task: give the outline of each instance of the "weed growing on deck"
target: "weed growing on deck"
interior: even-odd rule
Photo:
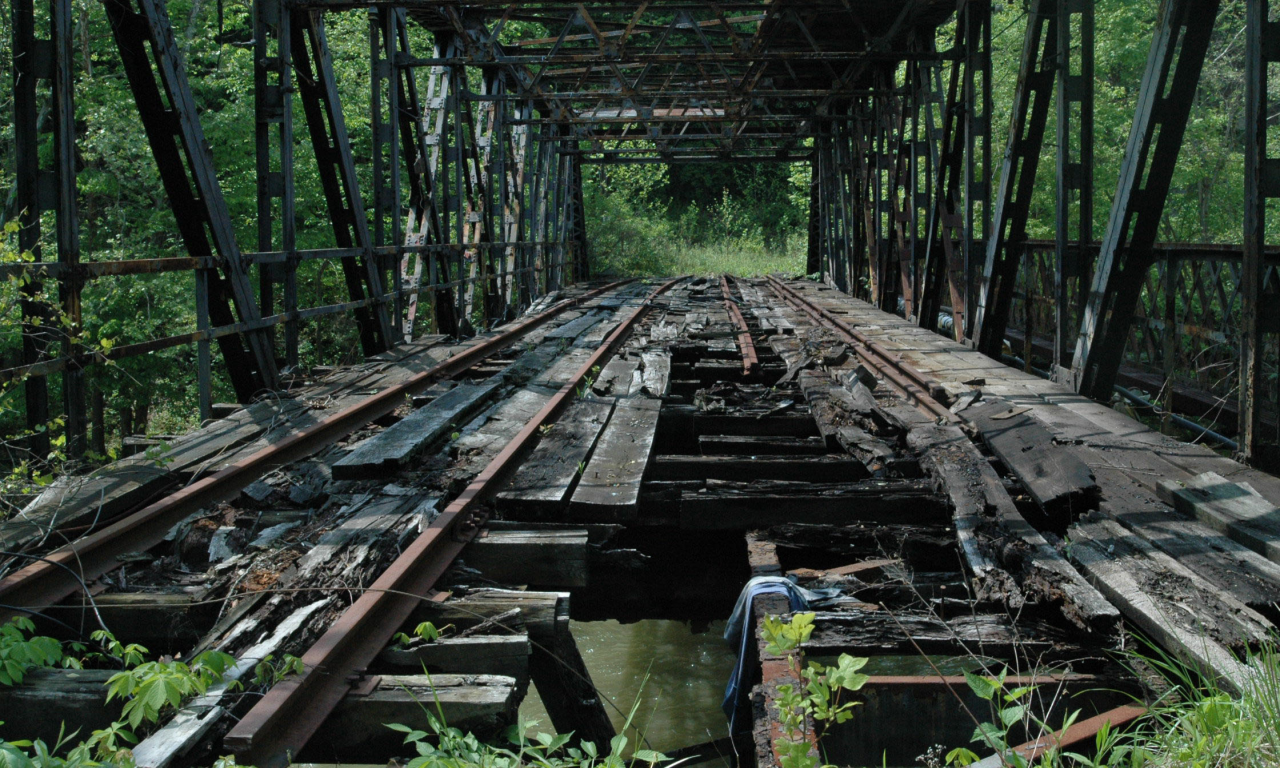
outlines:
[[[781,768],[817,768],[822,761],[815,751],[829,726],[846,722],[852,718],[852,709],[861,702],[841,700],[844,691],[855,692],[861,689],[869,678],[859,671],[869,660],[841,654],[835,667],[812,662],[802,669],[795,650],[813,633],[815,613],[797,613],[787,622],[774,617],[766,617],[761,628],[761,635],[766,641],[766,653],[785,657],[792,673],[804,685],[783,684],[777,685],[778,697],[777,706],[779,721],[785,736],[775,745]],[[822,732],[810,732],[810,721],[822,725]]]
[[[1148,711],[1128,732],[1120,733],[1107,726],[1099,730],[1091,745],[1071,751],[1053,747],[1031,762],[1007,742],[1008,734],[1020,724],[1052,744],[1054,734],[1073,725],[1081,711],[1071,712],[1057,731],[1035,715],[1025,703],[1033,688],[1004,689],[1004,672],[992,678],[966,674],[970,689],[981,698],[992,703],[993,719],[979,724],[971,740],[1001,756],[1003,765],[1021,768],[1034,764],[1047,768],[1175,768],[1180,766],[1250,768],[1263,768],[1280,764],[1280,649],[1273,643],[1247,658],[1248,677],[1238,682],[1239,695],[1228,694],[1218,683],[1148,642],[1142,651],[1132,653],[1131,662],[1140,662],[1160,673],[1171,687],[1162,698],[1149,706]],[[976,763],[980,756],[968,748],[958,747],[947,753],[944,764],[931,754],[925,761],[927,765],[966,766]]]

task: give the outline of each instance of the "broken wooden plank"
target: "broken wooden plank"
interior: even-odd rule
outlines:
[[[222,681],[183,706],[163,727],[148,736],[133,749],[134,764],[140,768],[166,768],[190,752],[225,714],[228,706],[223,701],[232,683],[250,673],[260,662],[273,653],[316,612],[330,603],[333,598],[326,597],[300,607],[272,629],[268,635],[241,653],[236,662],[225,674]]]
[[[599,396],[629,397],[640,388],[633,385],[641,364],[634,360],[628,360],[618,357],[606,364],[592,386],[592,391]]]
[[[647,351],[642,353],[643,369],[643,389],[652,398],[659,399],[667,394],[669,380],[671,376],[672,365],[669,353],[665,352],[653,352]]]
[[[583,587],[587,585],[588,575],[587,551],[588,535],[586,530],[558,530],[523,531],[513,530],[485,530],[465,548],[462,557],[467,566],[479,570],[487,578],[497,583],[563,587]]]
[[[1094,477],[1088,466],[1056,443],[1052,434],[1028,412],[999,400],[991,403],[967,408],[960,414],[975,426],[987,445],[1019,480],[1046,514],[1059,521],[1069,521],[1085,511],[1096,509],[1100,493]]]
[[[1247,646],[1267,641],[1271,628],[1263,617],[1118,524],[1107,520],[1086,520],[1070,527],[1068,554],[1090,580],[1136,626],[1171,653],[1214,678],[1226,690],[1239,693],[1248,675],[1247,668],[1238,658]]]
[[[889,523],[943,523],[951,519],[946,503],[927,482],[917,480],[869,481],[821,484],[768,481],[749,483],[709,481],[703,490],[682,492],[680,502],[680,521],[682,527],[690,529],[733,529],[759,527],[788,522],[819,524],[839,524],[871,521]]]
[[[570,513],[576,520],[636,520],[641,482],[650,459],[661,405],[660,401],[646,398],[634,398],[617,404],[578,483],[571,500]]]
[[[880,655],[892,653],[988,656],[1002,658],[1044,658],[1042,654],[1058,656],[1081,650],[1060,632],[1045,624],[1034,624],[1036,631],[1027,631],[1032,623],[1024,619],[1018,626],[1007,614],[971,614],[945,619],[932,615],[903,611],[891,612],[874,608],[863,609],[854,607],[836,612],[816,611],[813,635],[802,646],[807,654],[826,654],[847,653],[858,656]]]
[[[540,439],[538,445],[521,464],[505,488],[496,495],[495,504],[498,511],[510,519],[549,519],[563,513],[602,431],[607,423],[615,405],[612,399],[576,400]]]
[[[914,429],[907,435],[908,446],[920,454],[921,465],[948,493],[962,553],[975,581],[976,593],[984,599],[999,600],[1006,596],[1012,606],[1019,605],[1023,596],[1059,606],[1065,617],[1081,628],[1107,635],[1115,630],[1120,613],[1061,556],[1020,514],[994,470],[964,433],[952,425],[932,425]],[[1016,589],[1010,589],[1009,576],[1016,578]]]
[[[1280,563],[1280,510],[1250,488],[1230,481],[1214,472],[1206,472],[1195,476],[1183,483],[1166,479],[1158,483],[1159,496],[1177,511],[1194,518],[1272,561]]]
[[[361,479],[391,475],[407,467],[434,443],[454,431],[473,413],[486,403],[498,390],[500,379],[496,377],[481,384],[462,383],[383,431],[359,443],[352,452],[333,465],[334,479]]]

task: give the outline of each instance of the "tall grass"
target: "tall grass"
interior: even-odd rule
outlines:
[[[595,275],[637,276],[730,273],[740,276],[759,276],[774,272],[803,274],[806,262],[807,232],[794,224],[778,226],[776,222],[765,223],[769,218],[756,205],[725,193],[720,199],[696,202],[677,214],[650,195],[605,190],[591,183],[585,190],[588,241]]]

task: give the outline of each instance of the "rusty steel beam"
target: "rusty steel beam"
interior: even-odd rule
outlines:
[[[721,288],[725,307],[737,331],[736,337],[743,363],[743,375],[748,376],[755,374],[759,369],[759,361],[749,328],[744,317],[741,312],[731,293],[727,275],[721,275]]]
[[[504,482],[520,458],[534,447],[541,428],[555,419],[571,401],[579,384],[610,357],[651,305],[652,300],[685,278],[676,278],[657,287],[643,304],[625,319],[572,377],[502,450],[468,486],[319,639],[302,657],[304,672],[273,687],[225,737],[224,742],[243,764],[269,768],[285,765],[301,749],[351,688],[351,677],[367,667],[422,600],[429,600],[432,587],[478,530],[486,515],[477,508]]]
[[[207,476],[97,532],[54,551],[46,558],[0,579],[0,605],[39,609],[51,606],[80,591],[81,579],[86,583],[120,566],[119,555],[146,550],[160,543],[169,528],[192,512],[233,496],[269,470],[310,455],[401,406],[406,398],[444,377],[456,375],[512,343],[560,313],[630,281],[612,283],[563,302],[457,354],[446,361],[286,437],[212,475]],[[0,621],[15,615],[15,607],[0,608]]]
[[[1058,751],[1080,747],[1095,740],[1099,732],[1105,728],[1115,731],[1122,729],[1146,714],[1147,708],[1135,705],[1124,705],[1074,723],[1070,726],[1041,738],[1026,742],[1011,749],[1030,765],[1051,750]],[[1008,763],[1008,759],[999,755],[994,755],[973,764],[975,768],[1004,768]]]
[[[1275,302],[1276,296],[1275,275],[1274,269],[1269,269],[1263,257],[1267,231],[1267,201],[1280,196],[1280,160],[1268,156],[1267,135],[1270,119],[1268,77],[1270,65],[1280,60],[1280,33],[1270,20],[1268,0],[1248,0],[1246,5],[1245,118],[1245,205],[1243,227],[1243,260],[1241,276],[1242,322],[1240,345],[1239,441],[1241,458],[1273,470],[1280,462],[1280,436],[1274,428],[1268,429],[1263,419],[1265,404],[1269,397],[1264,351],[1278,330],[1275,315],[1264,308],[1267,301]]]

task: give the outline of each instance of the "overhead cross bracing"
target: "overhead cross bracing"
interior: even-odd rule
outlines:
[[[939,61],[940,55],[932,49],[933,29],[955,12],[953,4],[944,0],[916,0],[851,4],[836,2],[462,3],[427,1],[394,4],[445,42],[441,55],[431,58],[405,58],[401,66],[498,65],[506,81],[500,93],[485,93],[486,98],[535,102],[539,115],[509,123],[559,126],[580,144],[566,151],[590,162],[800,161],[811,158],[811,139],[831,121],[852,120],[851,103],[893,83],[885,74],[906,61]],[[544,37],[521,37],[508,33],[514,21],[535,24],[550,33]],[[324,0],[307,6],[332,7]]]

